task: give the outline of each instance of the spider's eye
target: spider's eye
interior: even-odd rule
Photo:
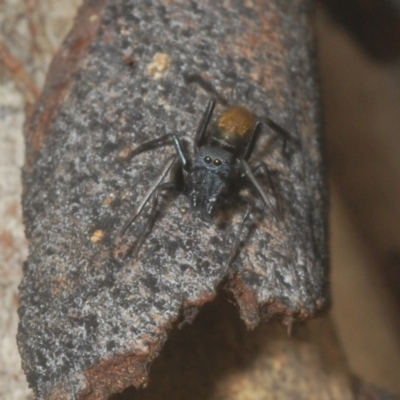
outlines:
[[[222,164],[221,160],[217,159],[214,160],[214,165],[216,166],[220,166]]]
[[[204,158],[204,161],[208,164],[210,164],[212,161],[211,157],[207,156]]]

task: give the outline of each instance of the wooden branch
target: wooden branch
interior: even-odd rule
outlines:
[[[214,299],[219,288],[238,303],[241,318],[248,328],[255,328],[261,320],[279,317],[290,331],[293,322],[305,320],[325,310],[329,304],[326,227],[327,195],[320,149],[319,94],[316,81],[315,48],[309,17],[309,2],[304,0],[240,3],[136,1],[86,1],[66,42],[52,63],[45,88],[34,113],[26,125],[27,157],[24,173],[24,217],[31,248],[20,290],[21,300],[18,342],[29,383],[40,399],[102,399],[131,385],[141,387],[147,383],[149,366],[159,353],[171,329],[193,320],[202,305]],[[236,205],[218,217],[215,224],[203,222],[188,211],[188,200],[182,196],[166,204],[140,251],[138,260],[132,257],[131,251],[146,221],[141,216],[117,247],[112,243],[116,235],[173,150],[165,149],[142,154],[129,162],[122,161],[133,145],[167,133],[176,133],[187,142],[191,141],[206,103],[211,95],[219,97],[218,114],[225,108],[223,98],[230,104],[245,104],[261,117],[269,117],[292,134],[284,149],[282,137],[268,131],[257,146],[253,160],[262,160],[268,165],[275,194],[266,179],[261,185],[281,211],[280,221],[256,207],[247,226],[240,251],[231,266],[226,266],[243,209]],[[351,392],[346,372],[336,383],[335,374],[329,368],[321,382],[335,381],[335,387],[316,383],[321,375],[313,375],[316,392]],[[313,371],[319,350],[314,349],[300,357]],[[275,327],[272,335],[287,344],[293,344],[282,328]],[[303,395],[310,390],[296,384],[285,387]],[[303,328],[308,341],[316,340],[311,328]],[[211,326],[197,336],[200,341],[217,327]],[[323,337],[337,350],[337,344],[324,332]],[[294,375],[305,366],[293,363]],[[279,367],[281,350],[273,357]],[[294,341],[293,353],[299,351]]]
[[[33,102],[38,99],[39,95],[39,90],[38,88],[26,70],[21,60],[13,54],[5,43],[0,39],[0,61],[2,65],[6,69],[17,86],[23,95],[26,103]]]

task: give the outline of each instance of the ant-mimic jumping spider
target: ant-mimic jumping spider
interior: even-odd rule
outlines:
[[[270,213],[279,220],[278,207],[273,204],[255,177],[255,172],[262,166],[269,181],[271,190],[274,191],[267,166],[262,162],[249,165],[248,161],[252,154],[261,128],[264,123],[283,136],[285,150],[286,141],[290,136],[288,132],[268,118],[259,120],[250,110],[243,106],[229,107],[217,120],[215,125],[207,136],[208,128],[217,102],[212,99],[208,104],[194,139],[194,161],[190,160],[186,153],[179,137],[174,134],[167,134],[155,139],[140,144],[130,155],[132,157],[154,148],[174,144],[176,155],[169,159],[142,199],[136,207],[132,216],[127,222],[116,238],[117,244],[129,227],[141,213],[148,201],[152,198],[152,203],[146,227],[140,236],[136,246],[135,255],[147,235],[151,230],[157,214],[157,207],[160,193],[173,190],[182,192],[189,198],[192,210],[204,220],[211,221],[217,210],[239,198],[245,201],[247,205],[228,261],[228,265],[232,262],[238,248],[240,235],[246,220],[250,213],[250,202],[239,193],[245,180],[249,181],[262,199],[265,211]],[[172,178],[167,182],[162,182],[171,171]]]

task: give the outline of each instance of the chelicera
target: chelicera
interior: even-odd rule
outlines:
[[[242,200],[246,205],[238,232],[235,238],[228,264],[231,262],[238,248],[240,235],[244,224],[250,213],[252,202],[240,193],[247,180],[262,199],[265,212],[276,219],[280,218],[278,211],[276,195],[272,185],[267,166],[262,161],[252,164],[248,162],[252,154],[262,127],[265,124],[283,136],[284,149],[289,133],[269,119],[259,119],[250,110],[243,106],[236,106],[230,107],[219,116],[214,125],[210,126],[216,102],[211,98],[207,106],[193,141],[194,159],[190,159],[182,145],[181,139],[176,134],[167,134],[155,139],[142,143],[131,152],[130,158],[148,150],[168,145],[174,145],[176,154],[168,160],[141,200],[135,208],[132,216],[122,229],[116,239],[117,244],[129,227],[142,212],[147,203],[151,200],[150,212],[146,227],[140,236],[136,245],[136,253],[153,226],[157,213],[157,207],[161,192],[176,191],[184,193],[189,199],[192,211],[204,220],[209,221],[213,219],[216,211],[223,208],[234,200]],[[262,168],[268,179],[270,194],[266,193],[254,174]],[[275,201],[271,201],[271,196],[275,197]],[[171,178],[165,182],[167,175]]]

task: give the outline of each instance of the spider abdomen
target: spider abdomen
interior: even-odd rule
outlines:
[[[245,147],[253,131],[254,126],[256,122],[256,119],[254,114],[244,106],[235,106],[227,109],[218,119],[216,123],[216,128],[213,137],[216,140],[227,147],[234,149],[235,151],[240,150]]]

